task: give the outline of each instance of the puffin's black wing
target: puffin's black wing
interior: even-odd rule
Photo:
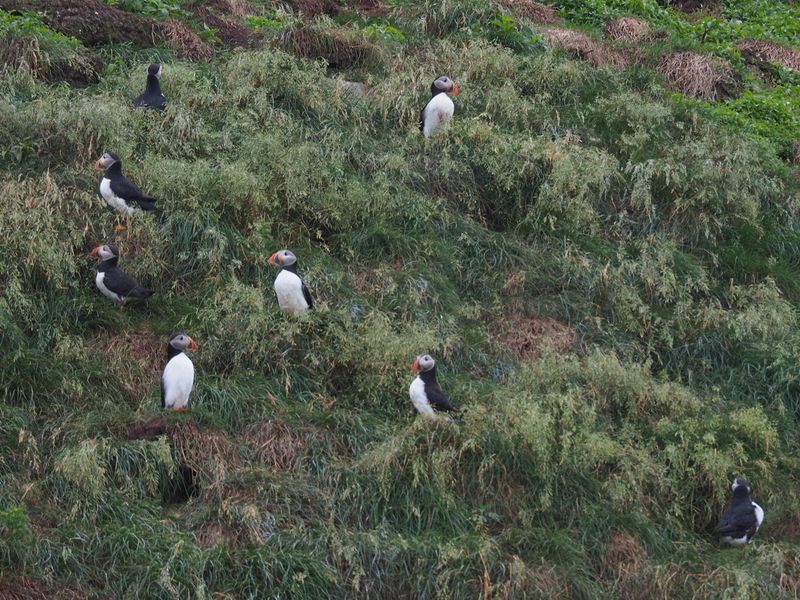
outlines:
[[[157,199],[143,193],[141,189],[125,177],[115,178],[110,181],[110,186],[113,193],[118,197],[126,201],[132,201],[138,203],[144,210],[155,210],[153,204]]]
[[[103,283],[106,288],[124,298],[127,297],[142,299],[146,298],[153,294],[153,291],[143,287],[131,276],[117,268],[106,270]]]
[[[425,117],[425,113],[427,106],[427,104],[420,112],[420,132],[424,132]]]
[[[310,292],[305,284],[305,282],[302,282],[302,292],[306,301],[307,302],[310,309],[314,306],[312,297],[311,296]]]
[[[758,527],[758,523],[752,503],[749,501],[730,506],[723,515],[717,528],[718,532],[721,536],[729,536],[733,538],[740,538],[747,535],[748,539],[754,535]]]
[[[425,393],[429,402],[435,410],[446,412],[459,412],[459,408],[454,405],[441,389],[437,383],[426,383],[425,388]]]
[[[164,385],[163,374],[160,382],[161,396],[161,405],[162,409],[166,409],[165,400],[165,389]]]
[[[134,100],[133,104],[134,108],[148,108],[158,110],[160,111],[166,109],[166,100],[163,95],[158,93],[152,94],[144,92]]]

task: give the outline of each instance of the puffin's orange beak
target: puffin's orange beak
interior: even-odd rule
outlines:
[[[195,351],[199,350],[199,346],[196,341],[193,340],[195,339],[189,338],[191,343],[190,345],[190,349],[193,351]]]
[[[280,265],[280,257],[279,257],[277,252],[271,255],[268,260],[269,264],[274,265]]]
[[[418,358],[416,358],[413,363],[412,366],[412,371],[416,373],[419,371]]]
[[[459,94],[460,90],[460,89],[457,83],[454,82],[452,90],[451,90],[453,95],[456,96]]]
[[[101,162],[102,158],[100,158],[95,161],[94,166],[95,171],[100,171],[104,170],[104,167]]]
[[[90,255],[95,256],[97,256],[101,246],[97,246],[91,250]]]

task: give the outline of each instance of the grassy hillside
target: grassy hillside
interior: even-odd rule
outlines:
[[[788,66],[800,45],[799,32],[775,24],[798,8],[792,2],[722,1],[699,15],[648,1],[564,0],[549,7],[524,1],[298,2],[291,6],[238,0],[180,4],[163,0],[80,2],[92,13],[70,13],[76,3],[0,0],[0,238],[0,598],[795,598],[800,592],[800,454],[800,197],[796,162],[799,75]],[[105,150],[120,155],[127,175],[161,200],[163,224],[145,213],[125,219],[99,199],[92,163]],[[190,411],[162,414],[158,384],[168,335],[181,328],[200,343]],[[753,545],[723,549],[713,533],[735,475],[746,476],[767,518]],[[412,360],[425,351],[437,357],[441,386],[466,413],[458,425],[417,418],[408,396]],[[122,251],[120,265],[157,293],[143,304],[118,309],[95,289],[92,246],[112,242]],[[277,311],[268,256],[280,248],[292,248],[318,307],[296,319]],[[462,86],[451,126],[428,141],[417,125],[431,80],[446,72]],[[164,63],[162,85],[170,106],[164,114],[129,110],[152,60]],[[752,38],[783,46],[759,63],[736,45]],[[611,35],[620,16],[642,31],[642,36]],[[344,80],[365,82],[365,99],[344,90]]]

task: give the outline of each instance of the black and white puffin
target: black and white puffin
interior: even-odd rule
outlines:
[[[199,348],[197,343],[184,332],[179,332],[172,335],[167,345],[167,361],[161,377],[161,391],[162,407],[184,412],[187,406],[194,380],[194,367],[192,362],[184,352],[188,349],[196,352]]]
[[[437,413],[441,412],[458,414],[460,411],[442,391],[436,380],[435,361],[429,354],[417,356],[412,365],[412,369],[417,375],[409,388],[410,399],[418,412],[434,420],[438,418]]]
[[[100,183],[99,189],[102,196],[110,206],[128,214],[136,212],[137,208],[146,211],[163,212],[155,206],[156,198],[147,195],[137,186],[123,175],[121,161],[115,153],[105,152],[95,163],[95,171],[105,170],[105,174]]]
[[[154,109],[160,111],[166,109],[166,99],[160,87],[160,79],[163,67],[159,64],[151,64],[148,68],[148,72],[145,91],[136,98],[133,103],[134,108]]]
[[[99,257],[101,261],[97,267],[95,282],[98,289],[106,296],[119,305],[123,305],[130,300],[143,300],[152,295],[154,291],[140,285],[134,278],[117,267],[119,252],[114,245],[109,244],[98,246],[92,249],[91,254]]]
[[[749,542],[757,532],[764,519],[764,510],[750,498],[751,488],[745,479],[737,477],[731,486],[732,494],[732,502],[723,515],[717,528],[722,542],[733,545],[743,545]]]
[[[282,267],[274,282],[274,289],[280,309],[285,313],[296,315],[313,308],[313,301],[309,291],[302,279],[296,274],[297,258],[290,250],[282,250],[270,255],[269,264]]]
[[[448,94],[458,95],[459,91],[459,86],[446,75],[441,75],[435,79],[431,85],[431,99],[423,109],[420,114],[420,129],[426,138],[431,137],[435,130],[451,119],[454,113],[455,106]]]

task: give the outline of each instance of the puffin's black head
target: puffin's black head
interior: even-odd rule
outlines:
[[[184,332],[177,332],[170,337],[169,344],[172,348],[182,352],[188,349],[195,351],[199,350],[199,345],[190,337]]]
[[[98,171],[105,170],[112,166],[113,164],[117,163],[121,163],[119,157],[115,154],[111,152],[105,152],[95,163],[95,170]]]
[[[731,488],[732,492],[736,493],[737,489],[744,488],[745,493],[749,495],[751,489],[748,482],[744,478],[738,477],[734,479]]]
[[[417,356],[412,365],[412,370],[416,373],[422,373],[430,371],[435,367],[435,361],[430,355],[427,354],[423,355]]]
[[[154,63],[148,66],[148,75],[152,75],[159,79],[160,79],[162,72],[162,67],[159,63]]]
[[[446,75],[440,75],[435,79],[431,85],[431,89],[432,97],[440,93],[452,93],[454,96],[459,94],[459,86]]]
[[[100,245],[92,249],[91,255],[97,256],[103,261],[119,257],[119,252],[116,246],[112,244],[108,244],[104,245]]]
[[[291,251],[284,249],[271,255],[269,259],[269,264],[276,266],[285,267],[290,266],[297,263],[297,258]]]

